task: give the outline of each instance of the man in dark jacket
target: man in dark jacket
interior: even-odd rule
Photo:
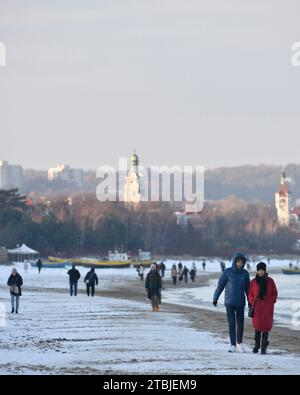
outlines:
[[[94,268],[91,268],[91,269],[86,275],[84,279],[84,281],[86,284],[86,288],[87,296],[90,296],[90,292],[92,297],[94,296],[95,288],[95,284],[98,285],[98,277],[96,273]]]
[[[221,293],[222,293],[225,287],[225,303],[227,315],[231,345],[229,352],[244,351],[242,344],[243,337],[244,323],[245,295],[248,299],[248,292],[250,283],[250,279],[248,271],[244,269],[247,258],[242,254],[237,252],[233,259],[231,268],[225,269],[220,278],[216,289],[213,296],[213,302],[214,306],[217,306],[217,302]]]
[[[162,281],[161,277],[158,271],[158,268],[156,263],[152,263],[150,268],[150,272],[147,274],[145,282],[145,287],[147,291],[147,296],[149,300],[151,300],[152,307],[152,311],[159,311],[159,305],[161,301],[161,297]]]
[[[36,263],[38,270],[39,274],[42,268],[42,264],[43,266],[41,259],[38,259],[37,263]]]
[[[12,273],[8,279],[7,284],[10,288],[11,302],[11,306],[12,308],[11,313],[15,313],[18,314],[19,304],[19,298],[22,294],[21,289],[22,284],[23,286],[23,281],[21,276],[17,271],[17,269],[13,268]],[[14,302],[16,299],[16,308],[14,308]]]
[[[182,272],[182,274],[184,278],[185,283],[189,282],[188,281],[188,277],[189,271],[185,265],[184,268]]]
[[[72,269],[71,269],[66,273],[69,275],[70,291],[70,296],[73,296],[73,292],[75,297],[77,294],[78,280],[79,280],[81,276],[79,271],[75,268],[75,265],[72,265]]]
[[[161,261],[160,266],[161,273],[161,277],[164,278],[164,274],[165,274],[166,267],[163,261]]]

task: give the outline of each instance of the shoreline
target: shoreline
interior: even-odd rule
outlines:
[[[209,332],[214,336],[218,336],[229,342],[228,327],[227,318],[225,312],[207,310],[202,308],[163,302],[163,289],[162,296],[161,312],[155,314],[173,313],[180,314],[184,319],[190,323],[190,327],[199,331],[204,331]],[[99,285],[100,289],[96,289],[95,296],[142,302],[146,304],[145,308],[151,309],[150,303],[146,296],[144,282],[137,278],[129,278],[131,279],[111,289],[101,289],[101,279]],[[300,356],[300,330],[293,330],[287,327],[273,326],[270,336],[270,350],[277,349],[279,354],[287,352]],[[219,278],[220,273],[212,273],[204,275],[197,275],[196,282],[173,286],[171,279],[164,278],[164,288],[171,289],[180,289],[200,287],[205,286],[210,279]],[[254,344],[254,331],[251,320],[245,317],[244,334],[244,344],[251,346]],[[68,294],[68,289],[62,288],[51,288],[29,287],[25,289],[31,291],[64,293]],[[85,290],[79,288],[78,293],[84,294]]]

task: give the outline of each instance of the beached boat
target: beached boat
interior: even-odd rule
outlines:
[[[294,268],[296,269],[284,269],[282,270],[283,274],[292,275],[300,275],[300,269]]]
[[[63,267],[63,265],[69,265],[73,264],[78,266],[100,268],[128,268],[132,266],[135,267],[142,264],[146,267],[150,266],[153,261],[151,258],[151,253],[139,250],[139,254],[137,259],[130,259],[127,253],[109,252],[107,259],[102,259],[81,257],[69,258],[48,257],[49,265],[48,267],[55,267],[54,264],[59,265],[56,267]]]

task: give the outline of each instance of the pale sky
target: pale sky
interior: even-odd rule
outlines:
[[[135,147],[143,165],[199,165],[208,168],[245,164],[286,164],[290,162],[300,163],[300,67],[291,66],[291,45],[300,40],[300,0],[82,0],[0,0],[0,41],[7,46],[7,67],[0,67],[0,127],[1,133],[0,158],[27,168],[45,169],[64,162],[74,167],[95,169],[102,164],[115,165],[119,157],[129,156]]]

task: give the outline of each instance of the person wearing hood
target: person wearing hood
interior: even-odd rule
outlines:
[[[250,282],[250,279],[248,271],[244,269],[245,264],[247,259],[244,254],[238,253],[233,257],[231,268],[225,269],[220,278],[216,289],[213,296],[213,303],[216,307],[218,300],[225,287],[225,304],[229,329],[229,334],[231,345],[229,352],[236,352],[234,351],[245,352],[242,343],[243,339],[244,323],[245,295],[248,299],[248,294]]]
[[[263,262],[257,263],[257,273],[255,278],[251,281],[249,291],[249,302],[254,309],[254,314],[252,320],[252,324],[255,331],[255,337],[254,335],[255,344],[253,349],[253,353],[257,353],[261,347],[261,354],[266,354],[267,348],[269,344],[268,338],[268,334],[271,330],[273,325],[274,305],[276,302],[278,294],[274,280],[268,276],[266,264]]]
[[[12,308],[11,313],[14,313],[18,314],[19,304],[19,298],[22,294],[21,289],[22,284],[23,286],[23,280],[20,274],[18,273],[16,268],[13,268],[10,276],[8,279],[7,284],[10,288],[11,302],[11,306]]]
[[[91,268],[89,272],[88,271],[84,279],[86,286],[87,297],[88,296],[90,296],[90,293],[93,298],[95,291],[95,284],[98,285],[98,277],[96,273],[94,268]]]
[[[158,268],[156,263],[152,263],[150,267],[150,271],[148,273],[146,277],[145,283],[145,287],[147,291],[147,296],[150,301],[151,301],[152,307],[152,311],[154,312],[158,312],[159,310],[159,305],[161,302],[161,298],[162,280],[160,275],[158,271]]]

